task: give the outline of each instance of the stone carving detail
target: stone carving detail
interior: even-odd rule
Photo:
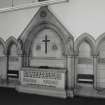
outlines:
[[[48,14],[44,11],[41,11],[40,13],[40,17],[46,17],[47,15]]]
[[[56,79],[54,80],[58,79],[56,80],[61,80],[61,74],[53,72],[46,72],[42,71],[44,72],[38,71],[27,71],[29,72],[24,72],[24,77],[28,77],[37,78],[50,79]]]
[[[52,50],[56,51],[58,48],[56,44],[53,44],[52,46]]]

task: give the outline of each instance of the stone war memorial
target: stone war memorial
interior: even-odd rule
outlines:
[[[4,40],[1,36],[0,41],[0,87],[3,87],[14,88],[19,92],[34,94],[49,96],[63,98],[78,96],[92,97],[96,97],[105,98],[105,32],[96,39],[93,36],[86,32],[75,38],[70,32],[71,31],[67,29],[50,9],[51,8],[47,5],[43,5],[45,6],[40,6],[40,7],[31,20],[24,29],[24,31],[17,37],[19,38],[15,38],[15,36],[11,36],[6,40]]]

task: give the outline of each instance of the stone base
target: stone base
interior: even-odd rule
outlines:
[[[74,96],[74,91],[72,90],[67,90],[67,97],[73,98]]]
[[[15,80],[7,81],[7,79],[3,80],[5,79],[0,79],[0,87],[11,88],[16,88],[16,86],[17,86],[21,83],[17,80]]]
[[[79,96],[88,97],[101,98],[105,98],[105,89],[102,89],[98,90],[90,86],[91,87],[87,86],[89,87],[85,86],[81,86],[79,87],[75,89],[74,88],[74,92],[75,96]]]
[[[47,89],[43,88],[30,87],[19,85],[21,86],[17,86],[16,89],[18,92],[28,93],[33,94],[42,95],[49,96],[62,98],[66,98],[67,97],[66,92],[65,90],[60,90],[56,89],[58,90],[54,89],[49,89],[45,88]]]

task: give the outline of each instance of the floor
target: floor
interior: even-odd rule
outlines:
[[[34,95],[25,94],[16,92],[14,89],[2,88],[0,88],[0,105],[105,105],[105,99],[91,98],[76,97],[73,99],[68,98],[70,99],[62,99],[49,97]]]

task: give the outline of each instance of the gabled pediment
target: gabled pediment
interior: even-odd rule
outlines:
[[[48,23],[49,24],[53,26],[53,27],[58,28],[59,32],[60,30],[61,32],[64,36],[62,36],[66,39],[64,40],[68,39],[72,39],[73,41],[73,37],[66,29],[56,17],[49,9],[47,6],[44,6],[43,8],[42,6],[34,16],[30,22],[27,26],[22,33],[19,38],[20,39],[24,42],[28,36],[33,31],[39,26],[41,27],[41,24],[46,27]]]
[[[45,7],[41,7],[32,19],[23,32],[18,39],[19,40],[21,40],[24,46],[23,47],[24,51],[27,52],[29,52],[25,50],[27,50],[27,46],[29,46],[29,43],[32,43],[32,41],[38,34],[40,32],[43,30],[48,29],[50,29],[57,33],[57,34],[61,40],[66,49],[64,52],[68,55],[67,51],[68,52],[72,52],[71,54],[73,54],[73,45],[74,42],[73,37],[61,23],[56,17],[48,8],[47,6],[43,6]],[[70,50],[72,51],[69,51]]]

